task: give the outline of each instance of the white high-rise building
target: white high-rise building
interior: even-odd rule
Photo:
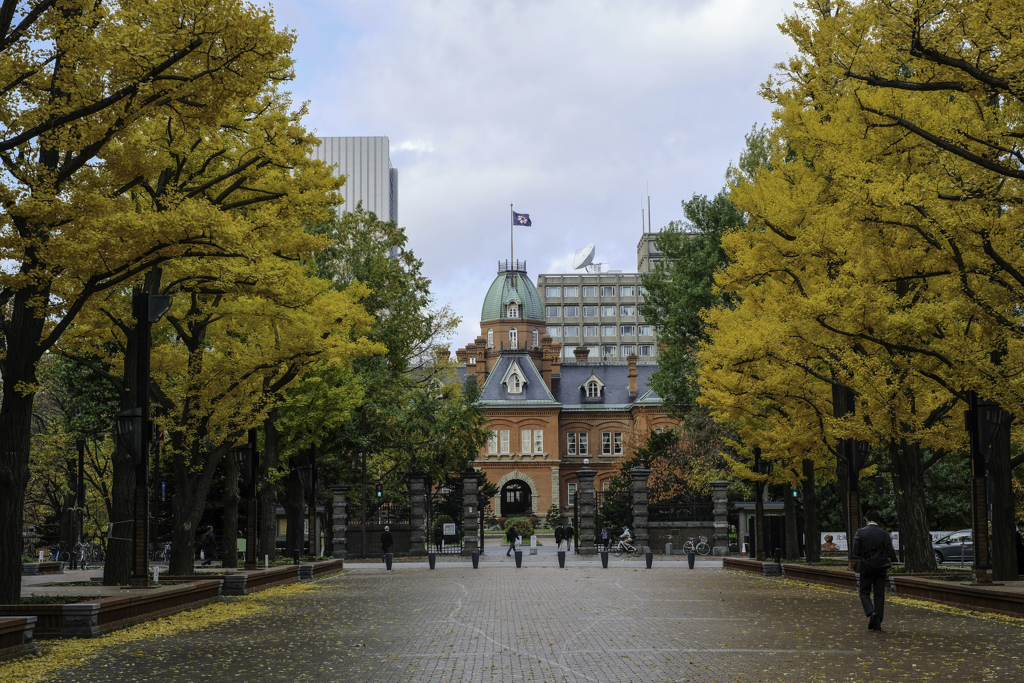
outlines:
[[[340,193],[346,202],[339,207],[341,213],[353,210],[361,200],[365,209],[375,213],[379,219],[387,221],[398,221],[398,170],[391,166],[389,151],[389,139],[385,136],[369,137],[322,137],[320,145],[313,150],[312,157],[335,166],[334,176],[346,176],[346,182]]]

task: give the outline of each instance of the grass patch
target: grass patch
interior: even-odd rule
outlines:
[[[98,600],[101,596],[78,596],[56,595],[31,595],[21,599],[20,604],[41,605],[62,604],[73,604]]]

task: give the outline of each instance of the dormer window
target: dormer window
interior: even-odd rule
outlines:
[[[511,362],[502,379],[502,382],[508,394],[512,394],[521,395],[528,382],[522,369],[517,362]]]
[[[507,318],[518,318],[518,306],[515,304],[509,304],[507,311]]]
[[[522,386],[520,377],[517,373],[513,373],[509,378],[507,384],[509,393],[518,394],[522,392]]]
[[[587,398],[600,398],[600,387],[596,381],[591,381],[587,383]]]

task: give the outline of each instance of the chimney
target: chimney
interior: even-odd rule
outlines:
[[[551,370],[552,340],[549,335],[545,334],[540,337],[541,356],[540,367],[543,380],[550,390],[551,388]]]
[[[442,364],[447,363],[450,359],[450,351],[448,347],[440,347],[435,348],[435,359],[438,364]]]
[[[587,363],[590,351],[589,347],[584,346],[580,346],[575,348],[573,352],[575,358],[575,362],[580,363]]]
[[[479,386],[483,386],[486,376],[487,369],[486,364],[486,338],[482,336],[478,336],[475,341],[476,365],[475,371]]]
[[[636,354],[631,354],[627,357],[628,369],[628,377],[629,397],[634,400],[637,396],[637,358]]]
[[[469,347],[474,345],[471,342],[466,348],[462,348],[458,349],[455,353],[457,360],[460,365],[468,365],[468,359],[471,354],[469,350]]]

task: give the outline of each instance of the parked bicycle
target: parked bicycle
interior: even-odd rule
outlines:
[[[707,542],[707,537],[702,536],[698,536],[699,541],[695,546],[693,537],[684,543],[683,550],[685,553],[694,552],[700,555],[707,555],[711,552],[711,548]]]
[[[80,543],[75,544],[75,552],[78,558],[78,569],[87,570],[92,560],[92,545],[88,543]]]
[[[170,541],[162,544],[157,544],[157,546],[154,550],[151,557],[151,561],[165,563],[169,562],[171,545]]]
[[[59,546],[55,546],[50,548],[49,561],[54,562],[69,562],[71,558],[70,552],[65,550]]]
[[[643,555],[643,548],[633,545],[632,541],[628,541],[620,539],[617,544],[610,549],[610,552],[617,557],[623,554],[639,556]]]

